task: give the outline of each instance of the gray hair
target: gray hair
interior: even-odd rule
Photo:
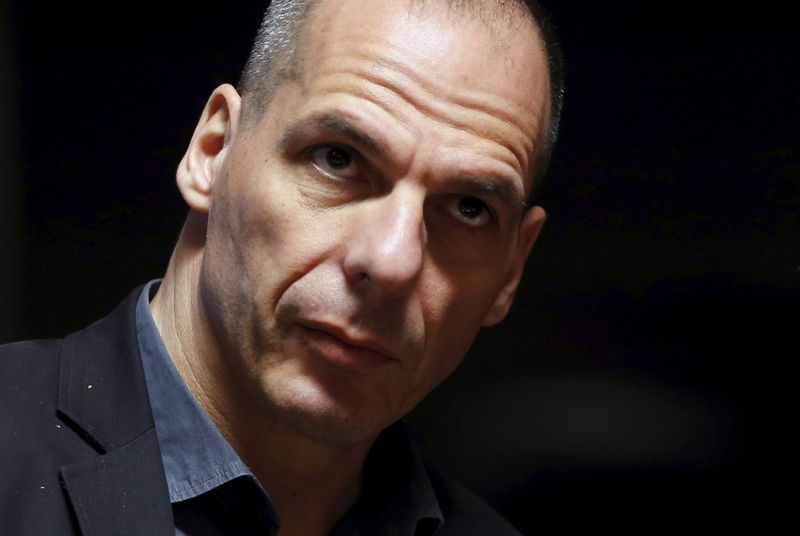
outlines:
[[[269,104],[277,87],[286,82],[297,80],[300,75],[300,57],[305,41],[304,37],[306,24],[311,12],[318,4],[319,0],[272,0],[268,6],[257,33],[255,40],[238,85],[238,90],[246,98],[244,123],[250,122]]]
[[[314,9],[320,4],[320,0],[272,0],[268,6],[256,36],[254,44],[238,85],[239,92],[244,96],[243,121],[245,126],[254,123],[269,103],[278,87],[287,82],[298,80],[301,74],[302,58],[306,41],[305,34],[307,23]],[[563,57],[553,24],[548,13],[537,0],[499,0],[488,12],[509,14],[509,9],[522,8],[537,28],[544,45],[548,63],[550,86],[550,106],[549,123],[543,146],[537,152],[534,170],[534,184],[538,183],[546,172],[557,136],[564,96],[564,80]],[[435,0],[446,2],[449,9],[459,12],[466,12],[485,16],[486,0]],[[424,5],[434,0],[416,0],[415,4]]]

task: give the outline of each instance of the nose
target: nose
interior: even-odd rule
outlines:
[[[370,287],[381,293],[398,293],[413,287],[421,272],[425,250],[424,201],[416,192],[396,189],[388,195],[371,200],[357,210],[352,231],[347,240],[344,261],[344,271],[351,284]]]

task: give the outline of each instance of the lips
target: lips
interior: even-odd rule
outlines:
[[[393,352],[384,344],[373,337],[361,335],[345,329],[337,325],[318,321],[304,320],[298,322],[309,338],[312,347],[325,359],[332,363],[351,370],[363,372],[390,364],[397,361]]]

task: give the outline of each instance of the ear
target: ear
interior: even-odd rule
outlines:
[[[207,212],[210,206],[214,180],[220,168],[229,147],[237,133],[241,106],[241,98],[235,89],[229,84],[224,84],[214,90],[205,107],[186,152],[179,165],[176,176],[178,187],[183,198],[192,210],[200,212]]]
[[[520,224],[516,250],[512,259],[505,281],[484,320],[483,325],[488,326],[496,324],[505,318],[513,301],[518,286],[521,279],[525,263],[546,219],[545,210],[538,206],[534,206],[525,213]]]

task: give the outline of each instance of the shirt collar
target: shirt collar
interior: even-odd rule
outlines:
[[[171,503],[182,501],[199,495],[241,475],[253,477],[252,473],[224,438],[188,389],[172,361],[152,317],[149,306],[149,297],[156,289],[161,280],[153,280],[145,286],[137,304],[136,315],[138,337],[148,393],[150,400],[162,457]]]

